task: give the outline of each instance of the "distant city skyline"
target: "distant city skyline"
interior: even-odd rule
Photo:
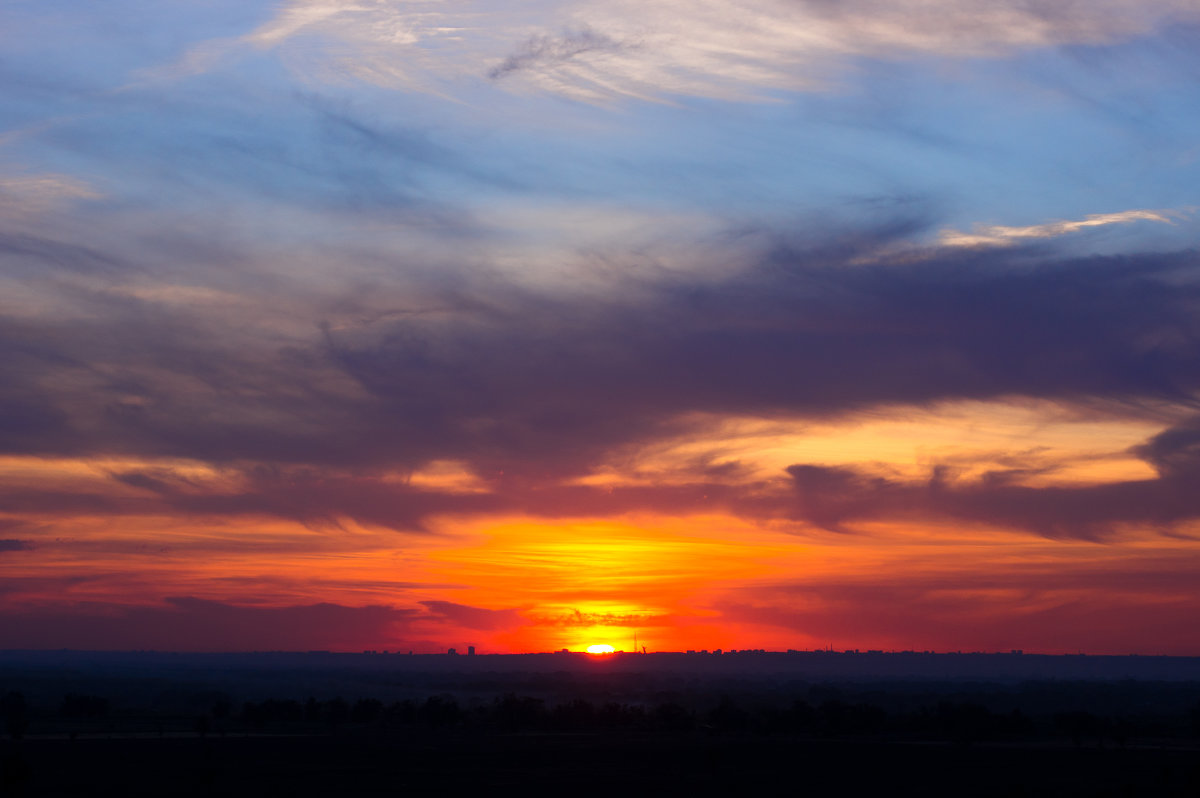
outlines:
[[[30,649],[542,651],[605,645],[629,649],[843,649],[1200,655],[1200,170],[1200,0],[841,0],[532,0],[213,0],[198,2],[39,0],[0,8],[0,648]]]

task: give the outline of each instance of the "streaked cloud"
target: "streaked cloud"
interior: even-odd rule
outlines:
[[[28,540],[12,539],[0,539],[0,553],[10,552],[27,551],[33,548],[32,544]]]
[[[942,230],[938,236],[938,243],[943,246],[957,247],[1011,246],[1033,239],[1055,238],[1089,228],[1144,221],[1172,224],[1184,215],[1182,211],[1130,210],[1114,213],[1088,215],[1084,220],[1058,221],[1021,227],[990,225],[982,225],[966,233],[953,230]]]
[[[171,71],[177,74],[207,70],[244,47],[275,50],[294,68],[321,82],[350,78],[396,88],[457,93],[466,90],[462,82],[487,77],[518,89],[535,89],[594,103],[633,98],[656,100],[683,95],[746,99],[767,97],[773,91],[815,90],[835,84],[837,70],[830,60],[857,57],[901,58],[921,54],[957,57],[998,56],[1019,49],[1074,44],[1099,44],[1148,33],[1163,24],[1196,18],[1200,11],[1194,0],[1106,0],[1085,5],[1039,2],[916,0],[899,3],[862,0],[832,4],[818,0],[761,0],[633,3],[626,0],[591,0],[498,6],[484,0],[333,2],[326,0],[292,0],[267,23],[237,39],[214,40],[194,47]]]
[[[479,608],[446,601],[429,600],[420,602],[434,617],[452,622],[456,625],[469,629],[490,631],[500,629],[511,628],[521,625],[524,621],[516,610],[509,609],[495,610]]]
[[[70,202],[82,200],[96,200],[102,198],[103,194],[87,182],[66,174],[44,173],[37,174],[26,173],[18,174],[0,175],[0,219],[43,213],[56,209]]]
[[[904,650],[1002,650],[1016,648],[1043,653],[1092,653],[1127,654],[1134,650],[1187,656],[1193,650],[1187,635],[1188,617],[1200,610],[1192,585],[1200,566],[1191,547],[1179,546],[1169,557],[1132,550],[1082,555],[1042,550],[1020,560],[1009,560],[1002,551],[990,552],[996,559],[989,569],[959,571],[956,563],[902,559],[885,573],[861,574],[847,577],[818,575],[804,579],[731,591],[716,605],[729,620],[765,628],[757,633],[768,637],[770,629],[785,630],[789,639],[844,647],[848,641],[870,639],[878,648]],[[912,580],[890,574],[904,570],[923,575]]]
[[[87,650],[252,651],[330,649],[353,650],[401,635],[419,612],[383,606],[347,607],[328,603],[281,607],[242,606],[187,597],[170,597],[161,605],[143,606],[119,603],[55,606],[43,606],[34,611],[17,614],[0,612],[0,633],[11,648],[71,648]]]

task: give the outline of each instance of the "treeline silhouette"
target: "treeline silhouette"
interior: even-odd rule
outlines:
[[[812,686],[799,695],[783,693],[692,691],[659,692],[656,700],[627,701],[581,696],[550,699],[508,691],[485,699],[475,695],[464,698],[448,692],[388,702],[377,698],[274,698],[240,703],[221,691],[172,689],[159,696],[153,707],[121,708],[105,696],[69,692],[55,706],[35,706],[18,690],[0,694],[0,716],[5,736],[16,740],[27,734],[193,733],[198,734],[318,734],[342,731],[433,730],[566,733],[621,732],[787,735],[821,739],[932,740],[962,743],[1066,740],[1077,745],[1125,745],[1147,741],[1178,740],[1200,745],[1200,685],[1130,685],[1032,684],[1015,691],[980,687],[948,696],[912,690],[911,685],[854,692],[827,685]]]
[[[599,796],[637,784],[642,794],[733,795],[765,791],[802,776],[808,792],[929,796],[1200,795],[1200,684],[891,685],[736,685],[721,691],[682,681],[673,689],[654,689],[636,701],[610,694],[615,683],[590,683],[584,695],[459,692],[414,693],[410,698],[286,696],[240,700],[209,685],[156,683],[146,700],[134,704],[135,693],[51,692],[44,681],[36,691],[0,690],[4,738],[0,740],[0,795],[346,795],[347,784],[371,794],[496,791],[498,785],[539,793],[585,783]]]
[[[368,698],[351,703],[340,697],[324,701],[276,699],[245,703],[237,717],[229,718],[247,730],[280,732],[318,725],[333,730],[344,727],[453,729],[508,732],[592,732],[615,731],[806,736],[819,738],[924,739],[963,743],[1066,739],[1076,744],[1125,745],[1138,739],[1200,739],[1200,702],[1174,715],[1100,715],[1083,709],[1035,716],[1018,709],[1000,713],[978,703],[943,700],[908,711],[890,711],[877,704],[830,699],[814,704],[799,698],[781,706],[757,701],[741,702],[724,695],[708,709],[691,709],[672,701],[650,705],[590,701],[581,697],[553,705],[540,698],[509,693],[489,701],[464,706],[454,695],[445,694],[388,703]]]

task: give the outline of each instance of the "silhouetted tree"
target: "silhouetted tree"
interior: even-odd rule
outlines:
[[[228,719],[232,712],[232,703],[228,696],[222,696],[214,700],[210,709],[210,713],[214,719],[223,720]]]
[[[596,715],[602,727],[608,728],[634,728],[643,727],[646,723],[646,712],[641,706],[628,706],[615,702],[606,702]]]
[[[348,720],[350,713],[350,708],[347,702],[342,697],[338,696],[325,702],[322,709],[322,717],[324,721],[331,729],[335,729]]]
[[[211,725],[211,721],[208,715],[200,715],[195,718],[193,726],[195,732],[202,738],[206,736],[210,730]]]
[[[93,719],[106,717],[110,709],[108,699],[96,696],[76,694],[72,693],[65,696],[59,708],[59,715],[64,718],[78,719],[85,718]]]
[[[509,692],[501,698],[496,700],[493,707],[493,716],[502,728],[511,730],[536,728],[541,727],[544,715],[543,700],[530,697],[521,697]]]
[[[395,702],[387,708],[386,715],[389,721],[408,725],[416,722],[418,715],[418,706],[412,699],[407,699],[403,701]]]
[[[748,727],[750,718],[749,713],[739,707],[727,696],[722,696],[717,706],[708,712],[706,719],[708,724],[718,731],[729,732],[742,731]]]
[[[246,702],[243,707],[242,714],[243,721],[254,728],[259,729],[265,728],[266,724],[289,723],[297,723],[307,718],[306,709],[294,700],[268,699],[258,703],[252,702]]]
[[[792,732],[805,732],[810,731],[814,728],[817,718],[817,712],[808,702],[802,699],[796,699],[791,706],[786,714],[788,730]]]
[[[1054,725],[1062,732],[1068,735],[1075,745],[1080,745],[1085,738],[1095,738],[1098,742],[1102,740],[1103,734],[1103,724],[1100,718],[1089,711],[1076,711],[1061,713],[1054,716]]]
[[[818,712],[820,728],[825,735],[832,736],[837,736],[845,732],[847,724],[848,705],[840,700],[833,699],[822,702],[817,711]]]
[[[588,701],[577,698],[567,703],[556,706],[552,712],[552,719],[556,728],[567,730],[581,730],[592,729],[598,725],[597,713],[595,707]]]
[[[992,738],[998,725],[992,713],[984,706],[972,703],[959,703],[951,701],[939,702],[937,714],[941,731],[953,741],[966,744]]]
[[[695,727],[695,718],[687,709],[675,702],[661,704],[656,708],[653,717],[655,726],[660,730],[676,732],[689,730]]]
[[[12,739],[20,739],[28,727],[29,717],[29,708],[23,693],[11,691],[0,698],[0,713],[3,717],[6,731]]]
[[[380,718],[383,708],[382,702],[376,699],[371,699],[359,699],[354,705],[350,712],[350,718],[351,722],[366,724],[375,722]]]
[[[449,695],[442,695],[428,697],[418,711],[418,716],[433,729],[456,724],[461,720],[462,712],[455,698]]]

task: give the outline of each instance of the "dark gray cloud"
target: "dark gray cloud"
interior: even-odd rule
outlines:
[[[494,610],[474,607],[446,601],[432,600],[420,602],[432,616],[466,628],[480,630],[494,630],[512,628],[522,625],[526,622],[515,609]]]
[[[268,607],[184,597],[171,597],[156,606],[82,602],[67,606],[12,607],[0,613],[0,636],[8,648],[149,649],[180,651],[356,650],[394,645],[414,640],[414,625],[444,625],[480,630],[500,630],[524,624],[516,610],[490,610],[444,601],[422,601],[423,610],[378,605],[355,607],[329,603]]]
[[[488,70],[487,76],[495,81],[518,71],[555,69],[581,56],[597,53],[612,53],[621,51],[629,46],[591,28],[584,27],[577,30],[567,30],[556,36],[541,35],[532,37],[516,52],[509,55],[499,64]]]
[[[1200,379],[1192,365],[1197,352],[1196,288],[1172,277],[1196,266],[1192,254],[1035,264],[1012,255],[966,254],[918,263],[847,266],[845,252],[780,250],[758,266],[719,282],[658,285],[641,302],[559,301],[500,294],[475,302],[471,311],[437,325],[418,319],[400,320],[382,329],[330,335],[329,355],[402,426],[414,418],[454,457],[472,460],[484,468],[585,468],[616,442],[658,434],[670,419],[683,412],[827,415],[888,403],[920,404],[947,399],[1028,396],[1065,401],[1191,401]]]
[[[0,511],[12,513],[92,514],[102,515],[122,513],[130,509],[129,504],[102,494],[78,489],[40,490],[14,486],[0,486]]]
[[[25,232],[0,233],[0,256],[5,258],[6,272],[13,273],[24,265],[27,272],[32,273],[50,267],[68,272],[112,274],[120,271],[127,264],[122,259],[85,245]]]
[[[0,490],[0,509],[44,515],[152,516],[167,513],[198,517],[244,516],[282,518],[315,527],[339,526],[345,521],[415,533],[428,532],[427,522],[431,517],[513,513],[545,518],[610,517],[645,510],[679,514],[725,510],[746,515],[785,515],[791,504],[790,495],[777,490],[764,496],[764,484],[742,481],[695,480],[676,484],[620,486],[562,485],[545,475],[543,479],[503,476],[484,482],[477,491],[461,492],[423,488],[372,474],[333,473],[316,469],[282,469],[256,468],[244,473],[228,473],[229,482],[207,483],[176,479],[161,469],[154,476],[141,472],[124,472],[112,475],[117,482],[146,491],[143,495],[113,494],[101,482],[89,490],[65,491]]]
[[[1186,423],[1171,427],[1158,434],[1141,446],[1135,447],[1134,452],[1156,468],[1163,477],[1174,479],[1185,479],[1194,478],[1200,475],[1200,417]]]
[[[148,297],[73,287],[70,297],[84,313],[4,320],[0,351],[7,366],[0,379],[0,453],[179,457],[216,463],[240,476],[239,489],[200,489],[161,471],[118,473],[116,479],[145,493],[141,498],[56,491],[4,491],[0,506],[9,511],[141,512],[166,506],[196,514],[270,514],[317,525],[344,519],[417,530],[430,515],[515,509],[549,516],[617,513],[649,506],[678,513],[716,505],[747,514],[795,515],[829,529],[885,512],[988,520],[1054,536],[1099,536],[1123,521],[1172,525],[1197,514],[1184,489],[1197,433],[1192,426],[1165,432],[1138,452],[1161,471],[1159,479],[1092,488],[1024,488],[998,474],[977,486],[930,484],[919,488],[849,472],[797,465],[790,474],[798,490],[823,497],[805,504],[748,491],[736,474],[696,473],[677,485],[608,491],[562,486],[562,478],[586,473],[626,446],[679,433],[683,413],[744,414],[797,418],[847,415],[880,405],[1020,397],[1121,407],[1132,416],[1154,402],[1193,404],[1200,385],[1200,285],[1195,252],[1064,259],[1039,249],[938,253],[879,260],[890,242],[911,237],[915,222],[904,219],[872,230],[825,235],[809,246],[783,243],[732,262],[723,279],[659,274],[602,294],[543,294],[476,271],[398,272],[397,285],[380,282],[319,299],[282,280],[270,284],[273,303],[262,307],[282,318],[310,313],[311,333],[266,334],[271,327],[243,327],[221,305],[167,305]],[[425,491],[377,478],[380,472],[413,470],[433,460],[462,460],[493,487],[489,493],[455,494]]]
[[[30,541],[17,539],[0,539],[0,553],[22,551],[32,550],[34,547]]]
[[[107,650],[152,649],[179,651],[246,651],[331,649],[350,650],[379,646],[405,638],[409,624],[420,611],[380,606],[351,607],[328,603],[274,608],[237,605],[188,597],[176,597],[154,607],[80,602],[68,608],[10,609],[0,613],[0,636],[9,648],[63,648]]]
[[[151,514],[173,512],[199,516],[273,516],[312,525],[338,525],[343,519],[400,530],[421,532],[434,516],[515,513],[544,518],[609,517],[642,511],[679,515],[700,512],[727,512],[749,518],[791,519],[836,532],[850,532],[866,521],[903,519],[912,522],[950,519],[1026,531],[1055,539],[1102,539],[1129,525],[1150,526],[1172,535],[1185,523],[1200,518],[1200,497],[1193,488],[1200,478],[1194,421],[1188,421],[1133,449],[1160,471],[1156,478],[1086,485],[1030,487],[1021,481],[1043,474],[1043,469],[1005,467],[972,479],[955,479],[952,463],[935,467],[926,481],[903,480],[847,467],[796,464],[787,469],[791,489],[777,483],[748,480],[740,469],[711,469],[700,463],[687,481],[649,485],[588,486],[562,484],[548,474],[503,474],[481,482],[480,490],[466,493],[426,489],[369,474],[333,474],[312,469],[256,469],[241,475],[236,489],[175,479],[169,472],[114,474],[119,482],[146,490],[146,498],[114,498],[103,495],[23,492],[10,499],[0,495],[0,506],[32,512]]]
[[[721,281],[642,284],[634,297],[548,297],[487,280],[426,290],[425,313],[367,314],[342,301],[337,312],[353,320],[317,329],[323,309],[301,301],[296,310],[314,314],[311,338],[277,346],[226,330],[225,319],[129,298],[88,297],[95,318],[7,322],[13,364],[0,391],[14,410],[0,425],[0,450],[26,453],[119,452],[220,461],[244,460],[347,465],[418,464],[434,458],[466,459],[484,471],[561,472],[589,467],[613,446],[660,433],[683,412],[833,415],[881,404],[1024,396],[1066,401],[1191,401],[1200,378],[1194,368],[1199,330],[1193,253],[1037,263],[1026,253],[962,253],[924,261],[849,266],[854,243],[840,242],[834,247],[783,249]]]

